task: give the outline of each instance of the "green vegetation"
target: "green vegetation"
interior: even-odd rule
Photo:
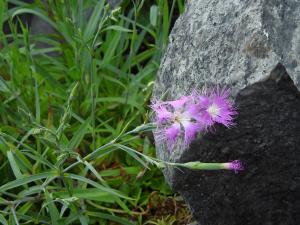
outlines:
[[[46,7],[41,0],[37,0],[31,5],[18,0],[0,0],[0,171],[0,224],[7,224],[125,224],[174,224],[176,219],[173,215],[157,218],[150,213],[153,202],[153,196],[159,196],[158,205],[170,198],[171,192],[165,183],[160,170],[151,165],[139,152],[153,158],[155,154],[150,128],[140,125],[149,120],[148,106],[154,78],[167,42],[172,19],[183,11],[183,0],[123,1],[120,7],[112,10],[104,0],[49,0]],[[21,21],[20,16],[25,13],[36,16],[49,24],[56,32],[49,34],[31,34],[28,26]],[[5,34],[3,30],[4,25],[10,27],[10,32]],[[14,3],[16,7],[8,9],[8,3]],[[178,210],[189,216],[187,210]],[[91,16],[86,15],[90,10]]]

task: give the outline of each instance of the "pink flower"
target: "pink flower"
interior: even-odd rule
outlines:
[[[228,89],[222,88],[224,89],[217,88],[216,89],[207,94],[207,96],[203,96],[203,95],[198,96],[199,107],[203,108],[202,109],[201,116],[201,122],[207,127],[211,126],[215,123],[219,123],[224,125],[227,127],[229,127],[233,125],[233,116],[236,115],[236,111],[233,106],[231,102],[229,100],[229,95],[230,93]]]
[[[175,144],[183,144],[179,147],[186,148],[195,139],[198,133],[205,130],[216,123],[219,123],[229,127],[233,124],[233,116],[237,113],[229,100],[229,89],[224,89],[216,88],[210,92],[203,92],[199,94],[195,90],[192,95],[182,97],[173,101],[164,101],[166,102],[158,101],[152,103],[151,107],[155,113],[156,117],[157,129],[155,133],[158,141],[162,141],[166,143],[169,150],[172,151]],[[183,139],[183,143],[179,141]]]
[[[157,101],[156,103],[152,104],[152,108],[156,115],[156,120],[158,127],[156,133],[159,140],[167,141],[166,142],[169,150],[171,151],[181,136],[183,139],[183,148],[187,147],[195,138],[197,133],[201,130],[201,125],[197,121],[197,117],[199,113],[196,106],[192,100],[190,96],[184,96],[177,100],[162,102]]]

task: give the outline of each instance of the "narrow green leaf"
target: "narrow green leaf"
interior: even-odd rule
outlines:
[[[25,189],[17,194],[19,195],[17,196],[20,196],[22,198],[30,195],[37,194],[41,193],[44,189],[45,188],[41,185],[35,185],[37,186],[32,186],[27,189]]]
[[[6,85],[6,81],[1,77],[3,76],[0,76],[0,92],[9,93],[10,91],[7,84]]]
[[[102,66],[104,66],[110,63],[114,56],[118,45],[121,37],[121,32],[113,32],[110,38],[110,41],[106,44],[105,48],[106,46],[107,51],[105,51],[105,53],[104,57],[102,61]]]
[[[13,12],[12,17],[14,17],[18,15],[26,13],[35,15],[39,17],[43,20],[47,22],[49,24],[54,28],[57,29],[56,23],[51,20],[47,15],[45,15],[43,11],[37,8],[34,9],[30,8],[19,8]]]
[[[119,17],[124,20],[133,24],[139,27],[143,30],[146,30],[153,38],[157,38],[155,37],[157,36],[155,32],[149,28],[139,23],[138,23],[134,20],[128,18],[122,15],[119,16]]]
[[[163,16],[164,14],[163,19],[163,44],[166,44],[168,40],[169,30],[169,11],[168,0],[163,0]]]
[[[99,184],[96,182],[89,179],[85,177],[83,177],[79,175],[69,173],[65,173],[64,176],[67,178],[69,178],[80,181],[84,183],[92,185],[92,186],[97,188],[102,191],[113,194],[114,195],[118,196],[122,198],[129,199],[131,199],[120,192],[114,189],[105,187],[104,186]],[[1,192],[1,188],[0,190]]]
[[[97,171],[89,162],[85,161],[84,162],[84,163],[91,172],[96,176],[99,181],[105,185],[107,184],[105,182],[99,173]]]
[[[2,38],[3,27],[4,21],[4,16],[6,8],[6,1],[2,1],[4,0],[0,1],[0,41]]]
[[[137,102],[136,103],[135,99],[129,98],[128,99],[125,97],[101,97],[103,98],[98,98],[97,97],[96,102],[100,103],[98,102],[111,102],[123,104],[127,104],[140,110],[142,110],[142,109],[141,105]]]
[[[57,47],[49,47],[49,48],[33,49],[32,48],[31,55],[33,56],[42,55],[52,53],[54,52],[57,53],[61,52],[61,48]]]
[[[7,152],[7,156],[11,167],[14,174],[17,179],[20,179],[22,176],[22,174],[17,163],[11,150]]]
[[[35,106],[36,120],[39,125],[41,119],[40,106],[40,100],[38,88],[38,84],[37,79],[34,79],[35,83],[35,89],[34,87],[35,97]]]
[[[127,225],[134,225],[134,224],[127,220],[123,218],[116,216],[108,214],[98,212],[94,212],[88,211],[86,213],[88,216],[101,218],[105,219],[109,221],[112,221],[116,222],[120,224]]]
[[[4,216],[0,214],[0,223],[3,225],[8,225],[8,223]]]
[[[73,197],[75,197],[79,199],[85,199],[102,202],[112,203],[116,202],[115,201],[113,197],[114,195],[110,193],[106,192],[100,191],[96,188],[78,189],[77,190],[76,188],[72,190]],[[54,192],[53,195],[59,198],[66,198],[70,197],[68,191],[61,191],[59,192]]]
[[[20,179],[9,182],[5,184],[0,187],[0,192],[6,191],[16,187],[18,187],[22,185],[27,184],[31,182],[47,178],[51,177],[53,178],[57,176],[57,174],[56,173],[52,171],[53,172],[46,172],[38,174],[25,177],[20,178]]]
[[[133,149],[124,145],[119,144],[117,145],[116,146],[123,150],[137,161],[146,168],[149,169],[149,168],[145,162],[135,153],[137,151]],[[141,155],[143,154],[141,153],[140,153]]]
[[[35,161],[48,166],[51,169],[55,169],[55,166],[52,164],[47,160],[40,155],[38,154],[40,153],[34,152],[35,155],[33,155],[30,151],[26,152],[28,151],[22,151],[22,155],[23,154],[32,159],[35,160]]]
[[[177,0],[179,12],[181,15],[184,11],[184,0]]]
[[[88,225],[89,223],[89,218],[86,216],[80,215],[79,219],[81,224],[82,225]]]
[[[77,130],[74,134],[68,145],[68,148],[73,150],[77,148],[82,141],[84,137],[88,130],[90,124],[91,118],[88,118]]]
[[[26,157],[19,149],[14,149],[15,153],[16,159],[18,163],[20,169],[23,174],[26,173],[27,173],[32,170],[32,165],[30,161]]]
[[[109,81],[113,83],[114,84],[116,84],[121,86],[122,87],[126,90],[126,88],[127,88],[125,84],[123,84],[120,80],[106,75],[102,75],[102,79],[103,77],[104,79]],[[112,88],[116,88],[115,85],[112,86],[114,87]]]
[[[92,14],[89,20],[87,26],[86,24],[86,28],[84,32],[84,40],[85,42],[93,38],[91,38],[91,37],[96,30],[99,23],[100,18],[103,13],[102,11],[103,11],[105,0],[99,0],[96,5]]]
[[[118,25],[112,25],[110,26],[109,26],[102,30],[102,32],[109,30],[114,30],[122,32],[127,32],[129,33],[133,31],[131,30]]]
[[[19,210],[18,208],[17,214],[26,214],[31,207],[32,207],[33,203],[34,202],[26,202]]]
[[[152,5],[150,9],[150,22],[152,26],[156,26],[157,22],[158,14],[158,6],[156,5]]]
[[[63,87],[62,89],[62,85],[53,78],[53,76],[42,66],[37,63],[35,64],[37,73],[43,77],[43,78],[47,80],[48,84],[56,91],[54,92],[58,92],[58,94],[62,94],[61,95],[65,93]]]
[[[46,202],[45,207],[48,207],[51,219],[51,224],[54,225],[61,225],[58,223],[58,219],[60,218],[59,212],[55,205],[53,200],[52,197],[46,189],[45,192]]]
[[[122,169],[111,169],[100,171],[99,174],[104,177],[115,176],[120,176],[122,172],[126,174],[127,175],[137,175],[140,171],[141,173],[141,167],[122,167]]]
[[[109,188],[109,187],[105,182],[100,175],[92,165],[86,161],[85,160],[85,165],[87,165],[87,166],[92,173],[103,183],[105,187]],[[125,210],[126,212],[130,213],[130,211],[126,204],[117,196],[116,195],[112,195],[111,198],[112,201],[113,199],[119,204],[121,208]]]

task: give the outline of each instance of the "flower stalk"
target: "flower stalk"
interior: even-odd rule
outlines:
[[[189,162],[185,163],[181,163],[163,162],[162,161],[156,164],[160,168],[166,168],[167,166],[180,167],[186,168],[194,170],[230,170],[235,172],[236,173],[240,171],[244,170],[244,168],[241,162],[237,160],[233,160],[235,161],[224,163],[205,163],[198,161]]]

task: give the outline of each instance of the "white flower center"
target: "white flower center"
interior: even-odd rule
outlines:
[[[178,111],[174,113],[174,117],[175,115],[174,120],[177,122],[183,124],[184,122],[188,122],[192,119],[191,118],[187,113],[178,112]]]
[[[215,117],[219,116],[220,112],[220,108],[215,104],[213,103],[212,105],[208,107],[207,111],[211,116],[213,118],[217,118]]]

